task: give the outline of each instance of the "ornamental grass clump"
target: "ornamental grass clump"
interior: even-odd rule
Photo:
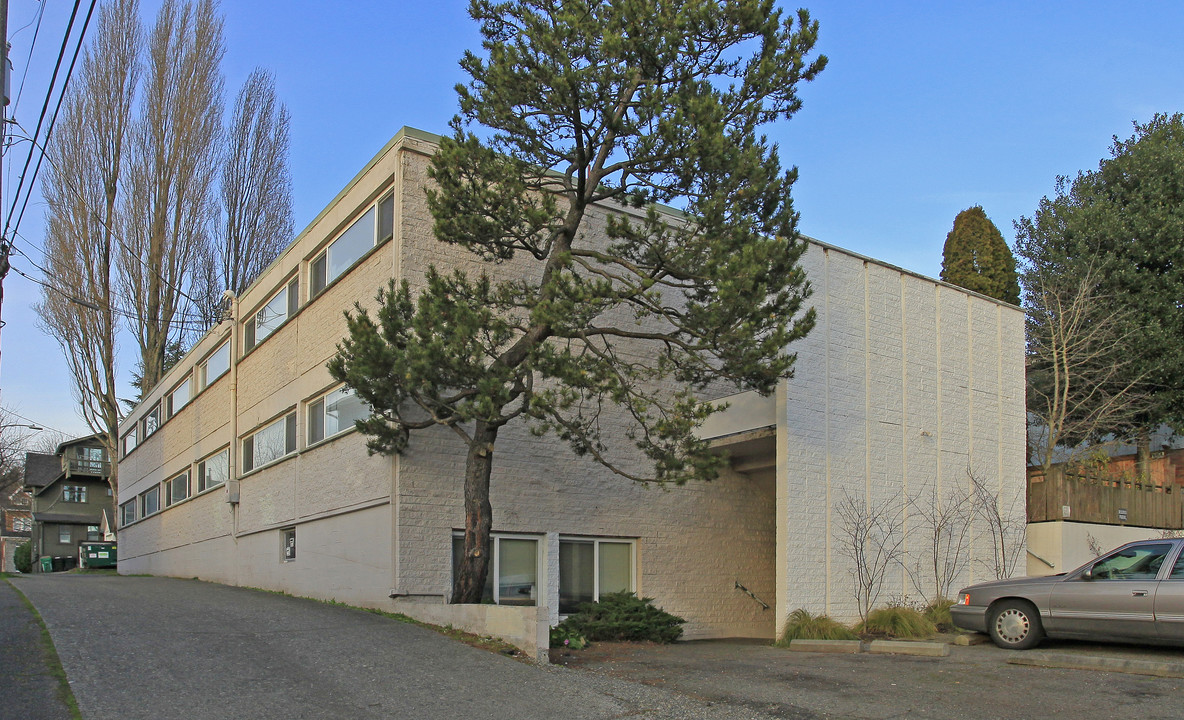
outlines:
[[[953,623],[950,609],[955,601],[944,598],[939,598],[926,606],[923,611],[924,617],[933,623],[939,632],[956,632],[957,628]]]
[[[777,644],[781,646],[788,646],[792,640],[798,639],[821,640],[857,640],[858,636],[849,628],[824,614],[814,615],[804,609],[799,608],[791,613],[786,626]]]
[[[937,632],[936,625],[919,612],[911,608],[895,606],[881,608],[871,611],[865,621],[858,626],[857,630],[863,634],[892,638],[911,639],[921,639],[933,637]]]
[[[551,633],[554,638],[557,630],[561,637],[576,637],[590,641],[645,641],[661,643],[672,643],[680,637],[685,620],[652,605],[652,598],[639,598],[631,592],[602,594],[600,601],[580,604],[576,613],[569,616]]]

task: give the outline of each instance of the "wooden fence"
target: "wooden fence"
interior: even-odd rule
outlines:
[[[1046,475],[1037,468],[1029,468],[1028,485],[1028,522],[1060,520],[1103,524],[1172,529],[1184,529],[1184,487],[1177,483],[1175,472],[1152,472],[1150,477],[1140,481],[1121,464],[1101,469],[1062,464],[1052,466]]]

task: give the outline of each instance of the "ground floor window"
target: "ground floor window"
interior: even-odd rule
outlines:
[[[70,544],[72,541],[72,531],[70,525],[59,525],[59,544]]]
[[[289,562],[296,560],[296,529],[292,527],[281,530],[282,548],[282,561]]]
[[[575,613],[580,603],[598,601],[602,594],[634,590],[634,545],[632,541],[591,539],[561,538],[559,546],[559,614]]]
[[[88,525],[86,537],[87,541],[99,541],[103,539],[103,536],[99,525]]]
[[[488,573],[482,601],[502,605],[537,606],[539,591],[539,543],[537,537],[494,535],[491,539],[492,566]],[[464,539],[463,534],[455,534],[453,540],[453,555],[454,581],[463,556]]]

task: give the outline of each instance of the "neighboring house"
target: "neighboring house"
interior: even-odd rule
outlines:
[[[1135,453],[1109,455],[1104,448],[1096,453],[1071,462],[1053,464],[1046,475],[1038,466],[1028,470],[1028,575],[1044,575],[1068,571],[1119,545],[1132,541],[1184,533],[1184,449],[1164,449],[1152,453],[1148,478],[1138,477]]]
[[[14,552],[19,547],[30,540],[32,524],[31,513],[31,495],[23,489],[18,489],[2,500],[4,505],[0,505],[0,572],[15,572]]]
[[[61,443],[53,454],[26,453],[24,486],[32,495],[32,555],[35,572],[40,570],[39,558],[53,557],[53,569],[58,570],[75,567],[78,561],[79,543],[90,540],[103,540],[102,528],[104,515],[112,512],[113,500],[109,482],[111,463],[97,436],[90,436]]]
[[[733,468],[714,481],[664,489],[631,483],[572,453],[564,443],[511,424],[499,436],[491,490],[494,534],[489,602],[525,608],[551,623],[579,602],[612,590],[631,589],[688,620],[685,637],[771,637],[793,609],[803,607],[849,619],[855,614],[848,563],[838,551],[836,504],[847,494],[908,510],[907,501],[932,487],[964,488],[971,467],[1009,502],[1023,502],[1025,447],[1023,317],[1018,308],[814,241],[803,260],[813,286],[818,325],[798,346],[797,374],[768,399],[741,394],[703,433],[731,455]],[[418,432],[400,457],[370,456],[352,422],[366,412],[357,399],[332,380],[325,367],[346,331],[342,313],[357,301],[368,305],[392,276],[420,286],[428,265],[476,270],[472,256],[434,240],[424,194],[427,162],[436,147],[436,136],[404,128],[234,303],[231,318],[209,331],[120,425],[119,571],[199,578],[441,618],[451,591],[453,553],[464,525],[462,486],[465,449],[447,429]],[[965,579],[983,579],[992,549],[979,540]],[[883,595],[918,594],[895,567]]]

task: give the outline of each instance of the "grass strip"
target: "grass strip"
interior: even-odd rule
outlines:
[[[10,585],[16,592],[25,606],[33,616],[40,630],[40,638],[44,662],[50,674],[57,680],[59,699],[66,705],[71,716],[75,720],[82,720],[82,716],[48,629],[37,609],[22,591],[8,579],[8,575],[4,574],[2,579]]]

